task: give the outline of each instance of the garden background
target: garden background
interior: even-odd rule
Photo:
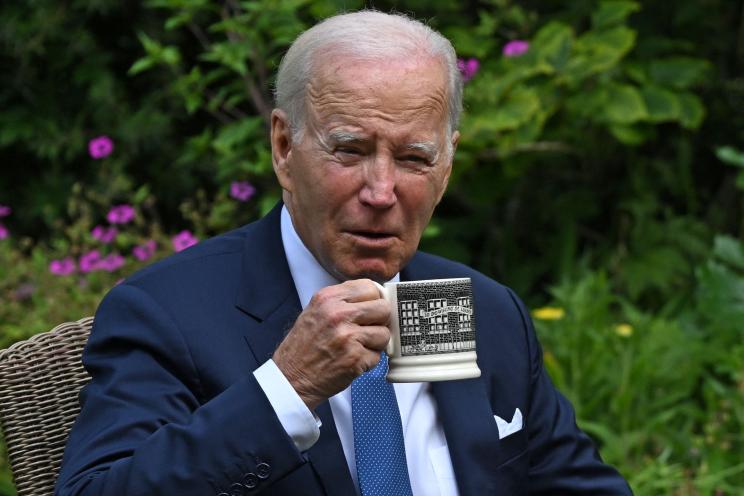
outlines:
[[[531,306],[550,375],[575,405],[580,425],[596,439],[606,460],[620,468],[638,495],[744,495],[744,46],[744,0],[625,1],[410,0],[373,2],[376,8],[414,14],[451,38],[461,59],[466,105],[450,188],[422,242],[423,248],[471,265],[516,289]],[[0,347],[93,312],[104,293],[132,271],[207,237],[258,218],[280,198],[271,168],[267,134],[273,76],[282,52],[299,32],[320,18],[364,5],[352,0],[127,0],[28,0],[0,5]],[[0,454],[0,495],[14,494],[6,459]]]

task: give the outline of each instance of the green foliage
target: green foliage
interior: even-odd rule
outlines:
[[[696,273],[694,292],[683,311],[666,316],[645,312],[625,298],[613,292],[611,281],[604,272],[588,273],[577,280],[561,284],[553,290],[553,307],[565,309],[565,317],[538,309],[534,316],[545,351],[545,365],[559,388],[575,405],[579,424],[600,442],[604,459],[620,468],[638,494],[671,494],[683,487],[691,487],[689,494],[739,493],[744,484],[744,468],[740,454],[744,449],[744,435],[739,427],[744,419],[744,373],[741,368],[744,354],[744,243],[729,237],[717,237],[710,257]]]
[[[388,0],[374,3],[375,8],[410,13],[449,36],[461,58],[478,58],[481,67],[465,87],[465,109],[450,187],[422,241],[422,248],[465,262],[514,287],[532,303],[546,302],[564,309],[564,319],[536,320],[552,377],[576,404],[582,426],[601,442],[605,458],[621,467],[638,494],[742,494],[744,467],[735,455],[744,451],[742,436],[744,284],[744,152],[744,92],[740,2],[687,0],[674,4],[620,0],[561,2]],[[102,295],[123,276],[172,251],[170,236],[188,227],[201,239],[253,220],[270,209],[281,196],[273,176],[268,138],[273,78],[283,52],[298,33],[324,17],[364,6],[360,0],[148,0],[139,2],[38,0],[0,5],[0,58],[11,69],[0,74],[0,204],[13,206],[13,214],[0,220],[10,237],[0,240],[0,348],[63,321],[91,314]],[[127,258],[123,268],[57,277],[48,271],[51,260],[82,256],[95,249]],[[112,205],[132,203],[138,215],[109,246],[90,237]],[[113,138],[113,154],[93,160],[86,147],[99,134]],[[248,181],[256,187],[255,197],[241,203],[229,194],[233,181]],[[150,239],[158,243],[154,259],[135,261],[132,248]],[[512,39],[529,42],[527,53],[507,58],[502,50]],[[12,494],[5,459],[0,456],[0,494]]]

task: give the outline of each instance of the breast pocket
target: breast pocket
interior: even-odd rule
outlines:
[[[523,454],[527,448],[527,436],[522,411],[516,408],[513,418],[508,422],[494,416],[494,421],[496,422],[499,432],[499,465],[507,463],[511,460]]]

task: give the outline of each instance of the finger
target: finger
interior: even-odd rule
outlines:
[[[382,299],[372,300],[353,303],[349,303],[350,321],[360,325],[388,325],[391,313],[391,304],[387,301]]]
[[[380,291],[376,283],[375,283],[369,279],[360,279],[356,280],[350,280],[339,285],[342,289],[341,298],[345,301],[350,303],[373,300],[380,299],[382,298]]]
[[[378,364],[380,360],[381,356],[380,351],[367,350],[363,354],[361,359],[360,368],[362,373],[366,372],[375,368]]]
[[[359,326],[357,332],[357,340],[365,349],[377,352],[384,351],[391,337],[390,330],[385,326],[376,325],[372,326]]]

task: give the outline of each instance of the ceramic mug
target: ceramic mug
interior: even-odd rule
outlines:
[[[476,334],[471,280],[466,278],[389,282],[382,286],[378,284],[382,297],[391,303],[392,309],[389,325],[391,337],[386,350],[389,358],[389,368],[386,379],[390,382],[427,382],[480,377],[481,372],[476,363]]]

